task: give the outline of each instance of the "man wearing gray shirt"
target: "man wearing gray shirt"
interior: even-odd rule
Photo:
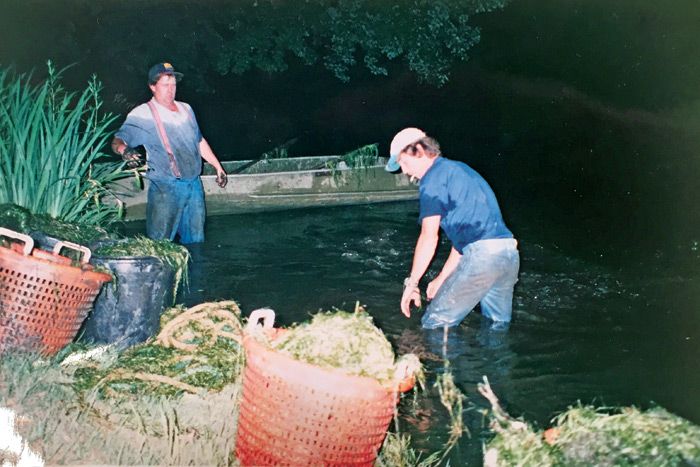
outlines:
[[[153,97],[149,102],[139,105],[131,111],[112,141],[112,150],[128,162],[136,162],[141,156],[135,147],[142,146],[146,149],[148,169],[146,173],[149,183],[146,219],[146,230],[148,238],[174,240],[177,233],[182,244],[203,242],[205,215],[204,194],[200,177],[202,169],[202,159],[211,164],[217,171],[217,182],[222,189],[227,184],[227,175],[211,148],[202,135],[191,107],[187,104],[175,100],[177,83],[182,76],[168,63],[158,63],[151,68],[148,75],[148,81]]]

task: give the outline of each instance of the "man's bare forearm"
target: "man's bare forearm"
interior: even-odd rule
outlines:
[[[112,142],[111,147],[111,148],[116,155],[123,156],[124,151],[128,146],[121,138],[115,137],[114,138]]]

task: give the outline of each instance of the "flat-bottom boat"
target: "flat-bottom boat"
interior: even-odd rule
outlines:
[[[202,177],[208,215],[277,210],[305,207],[356,204],[415,199],[418,197],[418,186],[405,175],[389,173],[384,170],[386,158],[378,157],[375,163],[365,166],[349,167],[341,156],[316,156],[312,157],[277,158],[246,161],[223,161],[222,165],[229,175],[227,187],[222,188],[217,185],[215,169],[205,162]],[[148,180],[142,176],[142,184],[135,178],[122,179],[108,188],[115,197],[125,203],[125,219],[144,219],[147,199]]]

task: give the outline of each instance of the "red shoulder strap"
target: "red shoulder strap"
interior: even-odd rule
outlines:
[[[191,112],[184,106],[182,105],[177,101],[175,101],[175,104],[178,109],[183,111],[187,113],[187,115],[192,123],[195,124],[194,119]]]
[[[169,141],[158,112],[152,99],[147,102],[152,113],[158,129],[160,136],[162,142],[164,146],[169,157],[171,168],[176,178],[180,179],[180,174],[174,155],[173,155]]]

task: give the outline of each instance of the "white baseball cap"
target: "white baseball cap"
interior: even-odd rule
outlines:
[[[426,137],[426,135],[421,129],[410,127],[402,130],[394,136],[390,146],[390,158],[385,167],[385,170],[389,172],[395,172],[399,170],[400,166],[397,159],[400,153],[408,146]]]

